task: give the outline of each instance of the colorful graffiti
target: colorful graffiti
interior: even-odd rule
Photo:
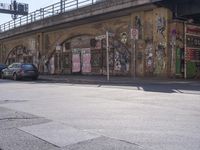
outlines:
[[[170,46],[171,50],[171,72],[176,74],[176,76],[182,76],[184,71],[184,52],[183,47],[184,47],[183,43],[184,45],[183,35],[178,31],[176,30],[178,29],[172,29],[171,32],[170,36],[171,36]]]
[[[121,40],[122,43],[125,44],[127,43],[128,39],[128,34],[125,32],[124,32],[120,34]]]
[[[85,48],[81,50],[82,64],[82,71],[83,73],[87,73],[91,72],[91,52],[90,48]]]
[[[114,70],[119,71],[129,71],[129,55],[127,51],[126,50],[122,51],[118,50],[120,49],[115,49],[114,52]]]
[[[72,72],[80,72],[81,66],[80,60],[81,62],[80,57],[80,53],[79,49],[73,49],[72,52]]]
[[[113,61],[114,70],[117,71],[127,72],[131,69],[129,67],[130,61],[129,63],[130,59],[130,53],[126,47],[121,41],[115,40],[113,42],[114,53],[113,51],[113,57],[111,57],[115,59],[113,59],[114,63]]]
[[[142,22],[140,16],[135,16],[135,27],[138,31],[139,35],[138,33],[139,36],[137,37],[141,38],[142,36]]]
[[[91,65],[94,67],[100,67],[102,63],[102,55],[101,57],[102,54],[98,51],[96,52],[92,51],[92,52],[91,56],[92,54],[91,59]]]
[[[71,64],[70,62],[71,62],[70,56],[71,57],[69,53],[63,53],[63,67],[65,68],[69,68]]]
[[[161,34],[163,38],[165,38],[164,31],[165,33],[166,27],[166,21],[165,17],[158,16],[157,18],[156,25],[157,29],[157,33]]]
[[[166,66],[164,58],[166,57],[165,48],[166,50],[166,45],[162,43],[160,43],[157,45],[156,52],[156,57],[155,70],[155,74],[159,74],[163,72],[164,69],[165,71]]]
[[[148,40],[150,39],[146,40],[146,46],[145,50],[146,60],[146,72],[149,73],[153,73],[154,69],[153,53],[153,44],[152,40]]]
[[[135,26],[139,31],[142,27],[141,18],[139,16],[135,16]]]
[[[113,50],[110,50],[109,55],[109,66],[112,67],[114,66],[114,54]]]

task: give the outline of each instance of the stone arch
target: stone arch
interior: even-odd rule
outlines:
[[[59,45],[63,44],[63,42],[64,42],[68,39],[72,39],[72,38],[80,36],[85,35],[95,36],[99,34],[99,35],[102,34],[100,31],[94,28],[90,28],[87,27],[78,29],[76,28],[75,32],[72,30],[73,31],[69,30],[70,31],[66,33],[68,34],[63,34],[63,36],[62,36],[51,44],[50,46],[51,48],[48,53],[47,55],[47,59],[49,60],[55,52],[56,50],[56,46]]]
[[[67,41],[78,37],[85,36],[91,36],[92,37],[96,35],[88,34],[78,34],[76,35],[75,35],[71,37],[64,39],[64,38],[60,40],[59,41],[59,42],[54,45],[54,50],[53,48],[49,54],[48,52],[48,61],[50,59],[55,52],[56,50],[56,46],[59,45],[63,45],[63,43]]]
[[[85,47],[84,48],[88,48],[92,47],[90,45],[90,41],[93,37],[94,39],[94,35],[88,34],[78,34],[76,35],[75,35],[66,39],[62,39],[64,40],[60,41],[60,44],[59,44],[61,48],[60,51],[58,51],[55,49],[51,51],[51,55],[50,53],[48,57],[47,64],[45,65],[49,66],[46,68],[48,68],[48,72],[52,74],[53,73],[63,73],[63,68],[61,64],[63,64],[63,59],[65,59],[66,54],[64,50],[65,48],[64,44],[69,41],[73,43],[75,43],[73,42],[80,38],[81,40],[81,42],[80,43],[87,41],[87,46]],[[72,48],[70,44],[70,52],[75,47],[73,46]],[[80,47],[77,45],[78,47],[75,48],[82,48],[84,47],[80,46]],[[69,60],[71,60],[71,57],[70,58]],[[61,55],[62,52],[62,57]],[[69,54],[68,52],[67,55]],[[81,44],[79,44],[81,45],[83,44]],[[71,56],[71,52],[70,55]],[[69,50],[68,51],[69,53]],[[71,62],[70,63],[71,65]]]
[[[22,50],[22,51],[26,49],[26,47],[25,46],[21,44],[22,45],[17,45],[15,46],[9,51],[5,60],[5,64],[9,63],[8,60],[10,56],[11,58],[11,55],[15,54],[16,51],[21,50]]]
[[[35,57],[32,51],[25,46],[26,45],[21,44],[19,45],[18,45],[13,48],[9,51],[5,60],[6,65],[7,64],[10,64],[15,62],[30,63],[34,63],[36,65],[34,61]]]
[[[47,53],[47,54],[41,57],[45,59],[44,60],[42,59],[44,66],[44,68],[48,68],[49,63],[53,57],[54,53],[55,55],[56,50],[56,46],[61,45],[67,40],[72,39],[79,36],[85,36],[83,35],[94,36],[101,34],[99,33],[100,31],[94,28],[83,27],[77,28],[77,27],[71,30],[69,29],[66,29],[66,31],[58,31],[57,34],[60,35],[59,38],[55,39],[55,41],[51,43],[49,47],[50,47],[50,48]],[[45,69],[49,71],[46,72],[50,72],[49,69]]]
[[[111,39],[114,41],[112,47],[112,53],[110,58],[112,63],[112,71],[113,75],[126,75],[130,74],[131,54],[130,49],[127,44],[122,43],[120,38],[118,37],[120,36],[116,36]],[[46,61],[49,66],[51,66],[51,64],[54,64],[53,70],[54,73],[63,73],[62,66],[60,68],[62,69],[58,69],[59,71],[57,72],[56,65],[59,64],[63,63],[63,60],[58,62],[59,63],[55,63],[58,59],[54,57],[57,55],[56,47],[57,45],[62,46],[67,41],[69,41],[75,38],[77,38],[83,36],[90,36],[91,38],[97,36],[97,35],[101,35],[103,34],[102,31],[96,29],[84,28],[84,30],[82,29],[76,30],[76,32],[72,31],[67,32],[67,34],[64,34],[61,36],[51,44],[51,49],[50,49],[45,57],[46,57]],[[105,65],[105,59],[104,61],[105,55],[102,54],[103,58],[99,60],[102,60],[102,64],[101,69],[99,66],[99,73],[103,74],[106,72]],[[101,49],[105,49],[105,47]],[[83,47],[79,47],[77,48],[81,48]],[[51,72],[50,70],[49,73]]]

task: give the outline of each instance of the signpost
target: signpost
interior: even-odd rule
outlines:
[[[107,31],[106,30],[106,34],[104,35],[96,36],[95,39],[98,40],[106,39],[106,58],[107,62],[106,60],[107,64],[106,67],[107,65],[106,69],[107,67],[107,80],[108,82],[110,80],[110,76],[109,69],[110,71],[109,66],[109,47],[110,49],[109,44],[109,36],[113,37],[116,35],[112,33],[111,33]]]
[[[131,28],[131,39],[136,40],[138,40],[139,36],[139,32],[138,29],[134,28]]]
[[[106,54],[107,58],[106,56],[107,60],[107,80],[109,81],[110,80],[109,67],[109,34],[107,30],[106,35]]]
[[[132,42],[133,56],[133,76],[135,80],[136,74],[136,39],[137,41],[139,37],[139,33],[138,29],[134,28],[131,28],[131,38],[133,41]]]
[[[98,35],[100,36],[96,36],[95,39],[97,40],[101,40],[106,38],[106,35]]]

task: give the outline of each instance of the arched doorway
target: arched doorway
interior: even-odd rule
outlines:
[[[106,41],[105,39],[101,40],[96,40],[94,36],[88,35],[80,35],[64,41],[55,51],[52,58],[54,66],[53,68],[55,69],[55,73],[71,74],[90,75],[106,75]],[[113,75],[130,75],[130,53],[127,47],[119,40],[112,38],[110,38],[109,62],[110,70],[110,74]]]

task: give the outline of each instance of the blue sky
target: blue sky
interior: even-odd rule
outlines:
[[[60,0],[17,0],[17,2],[25,3],[29,4],[29,12],[35,11],[36,10],[55,3],[60,2]],[[7,14],[0,14],[0,24],[2,24],[11,20],[12,20],[11,15]],[[11,1],[12,0],[0,0],[0,3],[9,3],[10,5]]]

